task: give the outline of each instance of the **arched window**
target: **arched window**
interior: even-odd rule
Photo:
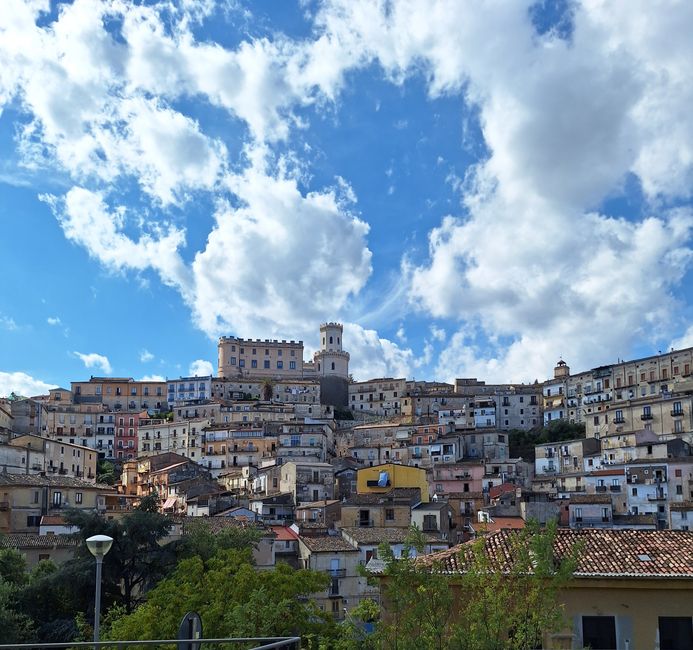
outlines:
[[[333,344],[333,338],[331,335],[329,338],[329,343],[332,344]]]
[[[331,370],[335,370],[335,364],[333,361],[331,364]]]
[[[337,337],[337,343],[339,346],[340,342],[340,338],[338,337]]]

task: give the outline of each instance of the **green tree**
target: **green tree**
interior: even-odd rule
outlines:
[[[110,485],[114,485],[118,478],[114,464],[107,460],[98,460],[96,473],[97,475],[97,482]]]
[[[184,559],[198,556],[206,563],[221,550],[252,550],[261,540],[263,533],[258,527],[229,526],[215,533],[207,521],[200,519],[187,525],[184,537],[177,542],[176,552],[179,559]]]
[[[488,537],[483,537],[473,544],[464,546],[456,564],[463,567],[462,573],[452,576],[445,574],[442,566],[410,557],[395,559],[387,549],[382,549],[386,566],[381,592],[385,606],[383,618],[374,637],[379,648],[398,650],[448,650],[500,650],[538,647],[544,635],[561,629],[565,623],[563,609],[557,594],[568,582],[575,568],[579,549],[575,548],[569,556],[556,563],[552,551],[557,528],[554,523],[542,531],[535,522],[529,522],[526,529],[513,534],[508,552],[500,565],[497,558],[487,552]]]
[[[105,603],[119,602],[130,612],[142,600],[146,591],[165,575],[175,561],[174,549],[161,543],[170,531],[171,522],[166,516],[158,513],[136,510],[119,520],[107,520],[98,514],[72,509],[65,514],[66,523],[79,527],[79,536],[82,541],[95,534],[106,534],[114,539],[111,551],[105,556],[103,564],[103,591]],[[93,593],[94,561],[84,542],[77,548],[75,559],[62,566],[61,572],[72,572],[75,580],[87,587],[89,593]]]
[[[198,611],[203,621],[206,637],[239,636],[282,636],[295,634],[318,635],[329,627],[328,619],[309,598],[310,594],[327,588],[329,580],[326,575],[305,570],[295,570],[284,563],[269,571],[257,571],[253,565],[250,548],[242,549],[221,549],[206,562],[198,555],[181,560],[173,573],[149,592],[147,600],[132,613],[114,621],[106,633],[109,639],[133,639],[170,638],[174,636],[182,616],[189,610]]]

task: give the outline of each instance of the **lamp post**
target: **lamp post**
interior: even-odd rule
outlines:
[[[101,587],[102,565],[104,556],[108,553],[114,540],[110,537],[105,535],[95,535],[86,540],[87,546],[89,550],[94,556],[96,560],[96,574],[95,597],[94,628],[94,634],[95,650],[99,647],[96,645],[99,641],[100,621],[101,591]]]

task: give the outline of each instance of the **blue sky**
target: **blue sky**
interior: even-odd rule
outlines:
[[[0,262],[4,271],[0,303],[0,396],[14,390],[30,394],[93,375],[167,377],[213,369],[217,336],[302,338],[309,354],[317,346],[319,322],[340,319],[356,379],[389,375],[446,380],[469,375],[492,381],[531,381],[548,377],[560,356],[576,370],[693,344],[692,228],[693,151],[692,6],[677,2],[508,2],[330,0],[292,3],[185,0],[166,2],[6,0],[0,20]]]

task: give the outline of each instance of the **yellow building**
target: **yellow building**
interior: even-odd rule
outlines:
[[[357,493],[362,494],[380,494],[388,492],[395,488],[419,488],[421,493],[421,502],[429,502],[428,483],[426,477],[426,471],[420,468],[391,463],[372,466],[357,470]]]

